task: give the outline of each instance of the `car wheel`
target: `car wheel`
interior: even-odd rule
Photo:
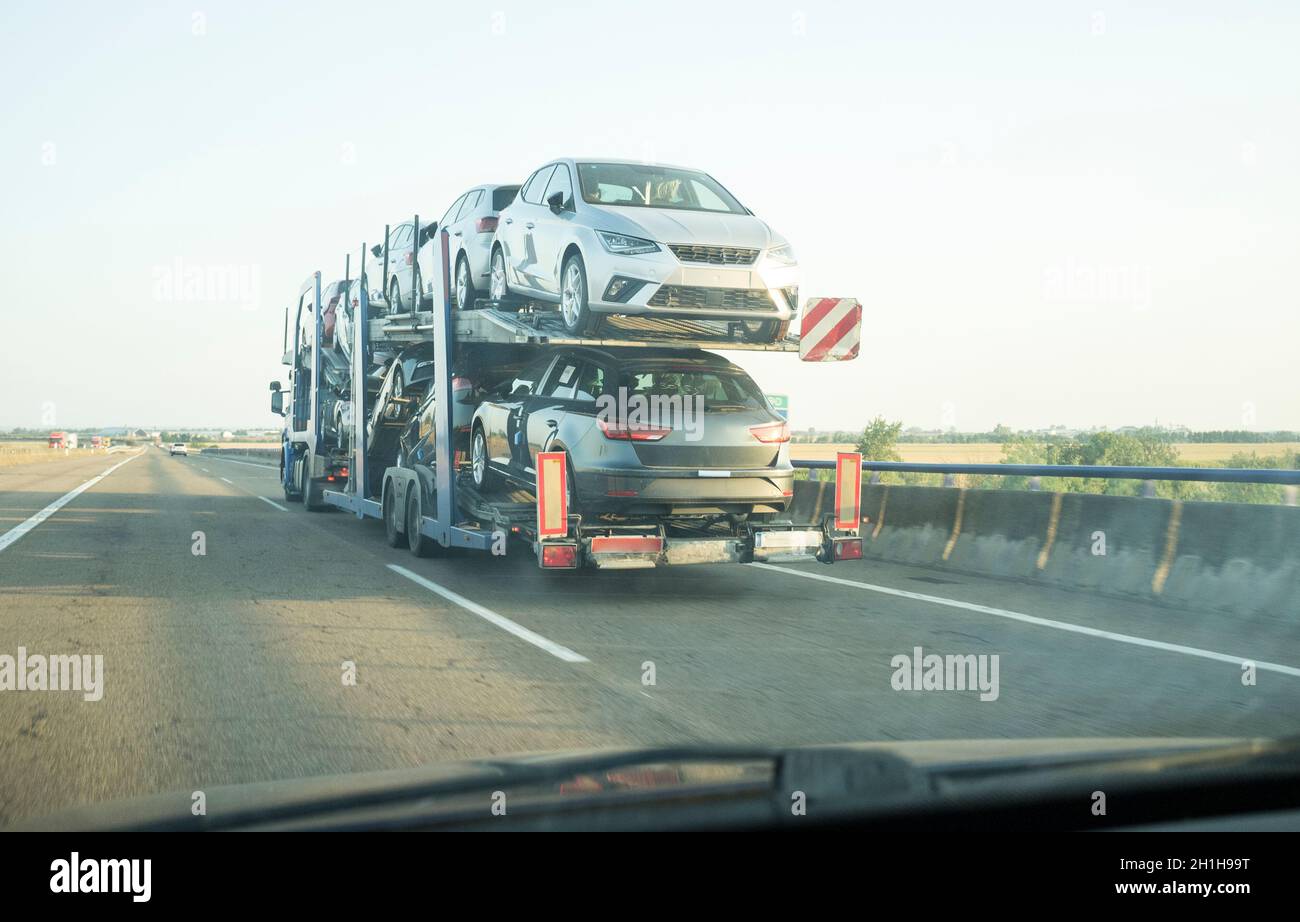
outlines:
[[[475,487],[483,492],[493,489],[495,478],[490,466],[484,430],[481,425],[474,428],[471,446],[471,475]]]
[[[585,270],[581,257],[575,253],[566,260],[561,275],[561,314],[566,330],[575,335],[583,335],[595,332],[599,325],[599,316],[590,309]]]
[[[414,267],[413,274],[413,310],[418,310],[423,307],[425,298],[423,288],[423,283],[418,264]]]
[[[457,263],[455,291],[456,301],[456,308],[460,310],[472,310],[477,294],[473,285],[468,259],[462,253]]]
[[[496,302],[504,302],[510,294],[506,278],[503,250],[497,246],[492,253],[490,267],[490,283],[489,297]]]
[[[769,321],[751,320],[742,320],[741,324],[743,336],[746,342],[757,343],[775,343],[785,338],[791,321],[773,320]]]
[[[387,545],[391,547],[397,547],[401,544],[402,538],[397,526],[397,519],[396,504],[394,498],[394,489],[389,488],[384,491],[382,503],[382,512],[385,529],[385,537]]]
[[[414,556],[423,558],[441,556],[445,549],[435,541],[421,533],[420,528],[422,514],[421,507],[421,491],[417,483],[408,490],[405,525],[408,549]]]
[[[399,365],[394,371],[394,379],[392,391],[392,398],[399,399],[404,396],[404,381],[402,368]]]

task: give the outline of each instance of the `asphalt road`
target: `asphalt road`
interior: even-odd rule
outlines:
[[[36,513],[115,464],[126,462],[0,550],[0,654],[103,654],[103,698],[92,702],[75,692],[0,690],[0,825],[82,803],[215,785],[395,768],[499,753],[689,742],[789,744],[859,740],[1279,736],[1300,730],[1300,611],[1251,621],[881,563],[680,568],[668,571],[543,573],[522,546],[503,558],[465,554],[425,561],[384,545],[381,523],[286,504],[272,468],[219,458],[175,457],[149,451],[0,469],[0,541]],[[999,697],[986,702],[974,691],[908,692],[891,688],[892,658],[920,646],[925,653],[999,655]],[[1242,685],[1242,659],[1260,662],[1256,685]],[[356,685],[344,684],[345,663],[355,663]]]

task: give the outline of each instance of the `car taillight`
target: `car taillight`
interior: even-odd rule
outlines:
[[[790,433],[788,425],[785,421],[750,427],[749,431],[759,441],[763,443],[784,443],[790,441]]]
[[[671,432],[670,428],[643,426],[633,426],[610,422],[603,418],[597,418],[597,425],[606,438],[613,440],[648,441],[657,441],[663,438]]]
[[[413,259],[413,254],[408,251],[405,255],[405,262],[407,266],[411,266]]]
[[[547,544],[542,546],[541,566],[545,568],[577,568],[577,546],[569,544]]]
[[[486,216],[478,219],[476,223],[476,231],[479,233],[492,233],[496,231],[498,226],[498,216]]]

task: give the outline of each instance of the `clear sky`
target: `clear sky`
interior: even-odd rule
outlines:
[[[0,58],[0,267],[0,426],[272,426],[266,383],[277,376],[283,309],[311,270],[342,276],[344,254],[415,211],[434,220],[461,191],[475,183],[519,181],[544,160],[561,155],[627,156],[704,167],[793,243],[805,271],[804,295],[858,296],[866,306],[863,357],[846,366],[803,366],[789,356],[740,357],[766,390],[790,394],[794,425],[851,428],[878,414],[930,429],[1183,423],[1198,428],[1300,428],[1300,5],[1293,3],[1024,3],[704,2],[480,3],[8,2],[0,6],[5,52]],[[224,293],[168,284],[193,269],[240,283]]]

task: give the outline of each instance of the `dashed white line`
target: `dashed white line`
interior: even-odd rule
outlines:
[[[226,478],[222,477],[218,478],[227,484],[234,485],[233,482]]]
[[[960,609],[1121,643],[1239,665],[1251,663],[1258,669],[1300,678],[1300,668],[1258,660],[1252,657],[1230,655],[1199,648],[1170,643],[1052,620],[1013,611],[846,579],[757,562],[749,566],[809,579]]]
[[[566,662],[575,663],[590,662],[587,658],[530,630],[491,610],[417,574],[399,565],[387,564],[388,568],[502,629]]]
[[[140,456],[136,454],[116,464],[67,493],[7,532],[0,536],[0,552],[13,544],[83,492],[96,484],[119,468]]]
[[[289,511],[287,508],[263,496],[256,497],[281,511]]]

